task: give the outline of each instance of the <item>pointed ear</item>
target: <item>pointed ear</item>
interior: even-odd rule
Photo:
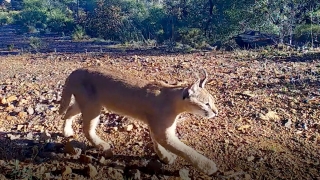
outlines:
[[[204,88],[207,81],[208,75],[205,69],[203,69],[204,74],[204,78],[200,80],[199,87]]]
[[[197,92],[199,88],[199,85],[201,80],[199,78],[195,83],[188,87],[183,90],[182,97],[184,99],[191,97],[189,96]]]

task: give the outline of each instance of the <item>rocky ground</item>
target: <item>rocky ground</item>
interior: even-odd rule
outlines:
[[[232,53],[202,53],[171,55],[160,54],[148,55],[141,53],[123,53],[102,54],[95,53],[79,54],[29,54],[0,57],[0,165],[1,179],[160,179],[320,179],[320,70],[320,58],[304,60],[300,59],[273,59],[241,58]],[[103,110],[98,132],[101,137],[112,144],[114,157],[103,157],[101,153],[91,146],[84,137],[79,123],[74,123],[74,129],[77,135],[74,139],[64,139],[61,133],[63,122],[57,112],[64,80],[70,72],[77,68],[90,65],[109,67],[125,73],[129,76],[151,80],[160,80],[169,83],[192,83],[196,77],[193,71],[202,68],[207,70],[210,78],[207,88],[216,97],[216,104],[220,112],[219,116],[208,120],[189,114],[183,114],[180,118],[176,134],[182,141],[216,162],[219,168],[218,173],[210,177],[197,171],[187,162],[179,157],[173,165],[162,165],[157,158],[146,126],[130,118],[120,116]]]

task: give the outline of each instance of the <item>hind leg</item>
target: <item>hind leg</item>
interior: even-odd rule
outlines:
[[[83,121],[83,131],[88,141],[96,147],[103,150],[104,151],[110,153],[111,151],[110,145],[99,137],[96,133],[96,128],[100,121],[99,118],[102,107],[100,104],[96,103],[86,103],[81,109]]]
[[[76,101],[75,103],[68,107],[68,108],[65,115],[62,119],[66,121],[64,121],[63,129],[63,133],[65,137],[69,137],[74,135],[74,132],[72,128],[72,124],[74,120],[80,113],[81,112],[77,103]]]

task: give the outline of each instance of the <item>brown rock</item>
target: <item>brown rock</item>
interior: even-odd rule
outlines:
[[[106,163],[106,161],[104,157],[105,156],[101,156],[101,158],[99,160],[100,163],[105,165]]]
[[[91,156],[86,155],[82,154],[81,154],[79,159],[80,161],[80,162],[88,164],[88,163],[92,163],[92,161],[93,157]]]
[[[88,177],[89,176],[91,178],[95,177],[98,173],[96,168],[91,164],[88,164],[86,168],[85,167],[85,171]]]
[[[21,131],[21,129],[25,126],[23,125],[17,125],[17,130],[20,131]]]
[[[280,120],[280,118],[277,114],[277,113],[273,111],[269,111],[268,113],[264,115],[260,113],[259,116],[259,117],[261,120],[265,120],[267,121],[269,120],[276,121]]]
[[[69,141],[68,141],[65,146],[64,151],[64,152],[69,154],[74,155],[76,154],[76,150],[75,149]]]
[[[6,99],[8,104],[9,103],[10,103],[17,100],[18,99],[15,95],[11,95],[13,96],[10,96]]]
[[[7,102],[6,98],[2,97],[4,98],[0,98],[1,102],[1,104],[4,104],[2,105],[7,104]]]
[[[68,175],[72,173],[72,170],[69,166],[65,166],[62,170],[62,176],[64,176]]]
[[[245,180],[251,180],[251,178],[250,174],[246,174],[244,175],[245,177],[244,176]]]
[[[122,174],[117,170],[111,167],[109,167],[107,172],[110,178],[114,180],[123,179],[124,179]]]
[[[150,160],[147,165],[146,168],[153,172],[158,172],[160,171],[162,167],[162,163],[160,161],[154,160]]]
[[[179,175],[182,180],[191,180],[191,178],[189,176],[189,170],[182,168],[184,169],[180,169],[179,171]]]
[[[141,174],[139,170],[137,169],[130,169],[128,172],[128,173],[130,177],[131,178],[135,180],[140,180],[141,178]]]
[[[22,111],[18,113],[18,116],[21,118],[26,118],[27,117],[27,113],[23,111]]]
[[[8,108],[7,106],[5,110],[8,111],[12,111],[15,107],[13,105],[9,105]]]
[[[247,158],[247,162],[248,160],[249,162],[254,160],[256,158],[254,156],[250,156]]]

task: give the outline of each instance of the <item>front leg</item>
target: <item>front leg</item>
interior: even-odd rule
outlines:
[[[175,134],[176,124],[175,126],[175,122],[171,127],[164,129],[166,130],[161,131],[161,128],[158,128],[159,131],[152,131],[152,135],[155,140],[162,146],[166,149],[173,153],[180,156],[191,163],[192,165],[200,171],[205,173],[209,175],[211,175],[217,171],[218,170],[215,163],[213,161],[202,155],[192,148],[181,142]]]
[[[177,156],[176,155],[172,153],[167,150],[156,141],[154,136],[152,132],[150,131],[151,138],[153,143],[154,149],[154,150],[158,156],[160,160],[161,161],[166,164],[172,164],[175,160]]]

